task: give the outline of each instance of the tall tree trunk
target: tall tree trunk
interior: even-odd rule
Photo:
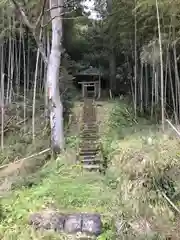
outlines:
[[[140,111],[142,114],[143,110],[143,85],[144,87],[143,82],[143,70],[144,66],[142,62],[141,63],[141,70],[140,85]]]
[[[134,91],[135,89],[134,96],[135,96],[134,103],[135,118],[137,118],[137,20],[136,9],[135,11],[134,26],[134,39],[135,37],[134,46],[134,63],[135,61],[134,68]],[[135,10],[136,8],[136,0],[135,1]]]
[[[164,130],[165,121],[164,104],[164,78],[163,65],[162,48],[161,31],[160,20],[159,11],[158,0],[156,0],[156,7],[157,15],[158,31],[159,40],[160,56],[160,62],[161,78],[161,115],[162,127],[163,132]]]
[[[34,78],[34,82],[33,97],[33,104],[32,119],[32,138],[34,142],[35,139],[35,118],[36,102],[36,95],[37,83],[39,64],[40,53],[39,49],[38,49],[36,57],[36,65]],[[40,34],[39,38],[41,39],[42,35],[42,29],[40,30]]]
[[[109,61],[109,65],[110,79],[110,89],[112,93],[115,93],[117,91],[116,86],[116,61],[114,49],[112,48],[110,51]]]
[[[59,152],[64,149],[64,142],[63,119],[63,107],[62,102],[60,98],[59,83],[59,72],[61,60],[62,46],[62,18],[64,6],[64,0],[49,0],[50,13],[52,26],[52,40],[50,56],[48,57],[46,56],[46,52],[43,45],[42,41],[39,40],[33,25],[29,21],[25,11],[16,0],[11,0],[18,11],[22,18],[23,23],[30,29],[38,47],[44,62],[47,67],[47,82],[48,94],[50,110],[50,114],[51,136],[52,148],[55,152]]]
[[[116,91],[116,59],[114,46],[114,42],[111,31],[109,33],[110,42],[109,40],[109,68],[110,84],[110,89],[112,93],[115,93]],[[108,14],[111,14],[112,12],[112,0],[107,0],[107,10]],[[112,28],[110,27],[109,27],[110,29]]]
[[[63,106],[60,98],[59,83],[59,72],[61,60],[62,44],[62,16],[63,10],[64,0],[49,0],[50,10],[51,8],[52,30],[52,41],[51,50],[48,63],[47,74],[48,95],[50,103],[50,115],[51,135],[51,139],[52,147],[55,152],[59,152],[64,149],[64,143],[63,120]]]

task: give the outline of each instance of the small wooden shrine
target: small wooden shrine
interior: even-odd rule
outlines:
[[[83,76],[83,80],[77,83],[80,84],[81,84],[82,94],[82,98],[87,97],[100,98],[101,94],[101,78],[102,74],[101,73],[98,69],[91,67],[86,70],[82,71],[77,74],[79,76]]]

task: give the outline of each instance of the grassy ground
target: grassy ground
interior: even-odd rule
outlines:
[[[77,139],[76,135],[69,135],[67,140],[68,146],[67,151],[56,159],[46,163],[44,167],[39,168],[36,172],[25,176],[19,176],[8,191],[1,195],[1,207],[0,238],[4,240],[57,239],[66,239],[66,236],[49,233],[35,232],[32,228],[28,226],[28,218],[30,213],[47,207],[60,209],[63,212],[74,212],[81,211],[98,212],[102,214],[104,225],[104,232],[99,238],[99,240],[121,239],[129,240],[134,239],[168,239],[179,239],[180,235],[178,228],[179,224],[179,220],[178,209],[174,209],[179,207],[179,178],[180,174],[179,153],[179,142],[171,131],[167,129],[166,133],[162,134],[158,127],[146,120],[141,118],[134,120],[132,109],[123,102],[112,101],[110,102],[100,102],[98,109],[98,120],[101,121],[100,126],[104,156],[108,159],[109,165],[105,176],[95,173],[82,172],[80,166],[75,166],[75,147]],[[2,184],[8,183],[9,179],[3,178]],[[39,160],[35,158],[34,162]]]
[[[120,236],[126,239],[168,239],[180,239],[179,224],[179,192],[180,186],[179,182],[180,170],[180,157],[179,152],[180,142],[172,131],[166,125],[166,130],[163,134],[158,125],[153,124],[146,120],[141,118],[135,120],[132,113],[132,109],[123,102],[114,104],[109,121],[110,130],[109,134],[105,134],[105,139],[111,159],[107,173],[107,175],[112,176],[112,186],[117,190],[117,204],[119,207],[119,214],[124,221],[126,227],[121,230]]]

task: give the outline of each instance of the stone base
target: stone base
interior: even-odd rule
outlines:
[[[29,219],[29,224],[35,227],[35,229],[48,230],[52,230],[56,232],[64,232],[70,234],[76,234],[81,235],[81,233],[85,233],[86,234],[86,238],[87,240],[87,235],[90,236],[99,236],[102,232],[102,227],[101,216],[98,214],[79,213],[73,214],[63,214],[53,210],[44,210],[44,211],[36,213],[31,214],[31,215]]]

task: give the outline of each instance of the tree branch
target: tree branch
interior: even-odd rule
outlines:
[[[50,22],[51,24],[52,20],[55,20],[53,19],[58,18],[68,13],[72,13],[70,12],[65,12],[61,14],[59,15],[61,16],[56,16],[50,19],[46,24],[42,25],[41,24],[41,28],[43,28],[47,26],[47,24],[48,26]],[[63,17],[63,19],[75,19],[84,17],[85,16],[81,16],[77,17]],[[73,10],[72,9],[72,11],[73,11]]]
[[[33,24],[31,24],[26,15],[24,9],[20,6],[18,2],[15,1],[17,0],[11,0],[13,3],[15,7],[18,11],[22,17],[24,23],[28,28],[32,30],[33,29],[35,29],[35,25],[34,27]]]
[[[47,58],[45,50],[42,43],[39,39],[36,34],[36,28],[38,24],[39,19],[38,17],[38,22],[37,20],[36,25],[31,24],[26,15],[24,10],[19,4],[16,0],[11,0],[17,10],[21,16],[24,24],[25,25],[30,29],[32,33],[38,47],[41,54],[43,60],[46,65],[48,64],[48,58]],[[45,4],[46,0],[44,0],[44,5],[43,9],[45,8]],[[44,10],[41,11],[44,12]],[[43,13],[40,14],[43,15]]]
[[[47,0],[44,0],[43,7],[39,17],[38,18],[35,24],[35,28],[37,28],[40,23],[45,11],[45,8]]]

